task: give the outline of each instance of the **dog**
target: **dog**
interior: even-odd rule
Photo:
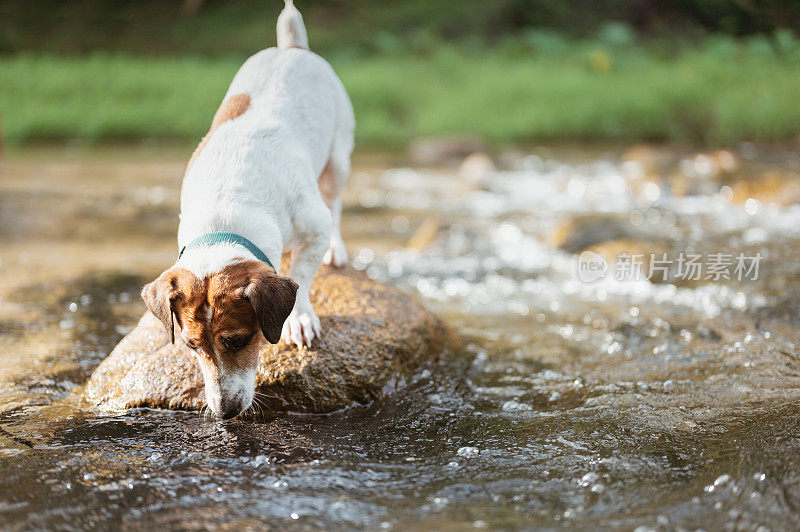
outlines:
[[[309,299],[310,284],[322,263],[342,268],[348,257],[340,232],[341,206],[340,195],[348,180],[355,124],[351,103],[343,85],[328,62],[309,50],[303,18],[291,1],[287,0],[277,22],[277,47],[258,52],[246,61],[235,76],[209,130],[189,160],[182,186],[178,235],[179,256],[175,264],[141,290],[148,309],[165,325],[174,344],[177,330],[180,340],[194,353],[203,374],[207,404],[215,415],[227,420],[250,408],[254,396],[258,354],[265,341],[275,344],[282,340],[303,350],[321,335],[321,324]],[[278,270],[283,253],[288,252],[290,265],[284,276]]]

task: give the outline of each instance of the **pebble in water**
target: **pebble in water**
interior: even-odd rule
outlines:
[[[466,446],[458,449],[456,455],[463,457],[472,457],[477,456],[480,452],[477,447],[472,447]]]
[[[525,403],[521,403],[515,400],[509,400],[502,405],[502,410],[505,412],[525,412],[532,411],[532,407]]]

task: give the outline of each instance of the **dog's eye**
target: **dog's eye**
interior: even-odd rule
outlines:
[[[241,349],[245,347],[249,342],[252,336],[234,336],[230,337],[220,337],[223,344],[227,349],[236,351]]]
[[[190,340],[184,340],[185,345],[191,349],[197,349],[198,347],[198,345],[196,341],[192,339],[188,339]]]

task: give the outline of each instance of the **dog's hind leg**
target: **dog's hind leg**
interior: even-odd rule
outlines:
[[[342,267],[347,263],[348,259],[346,248],[340,230],[341,208],[341,201],[338,197],[332,202],[331,207],[333,222],[332,232],[329,247],[323,258],[323,263],[338,268]]]
[[[341,216],[342,208],[340,196],[346,185],[350,172],[350,156],[353,144],[351,139],[349,142],[345,140],[334,145],[331,156],[325,169],[319,179],[319,187],[324,200],[331,210],[332,224],[329,247],[323,258],[323,263],[339,268],[345,265],[348,259],[345,245],[341,235]]]

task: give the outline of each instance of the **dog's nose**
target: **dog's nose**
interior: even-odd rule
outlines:
[[[237,416],[241,411],[241,406],[237,403],[233,404],[227,406],[222,410],[221,417],[225,420],[233,418]]]

